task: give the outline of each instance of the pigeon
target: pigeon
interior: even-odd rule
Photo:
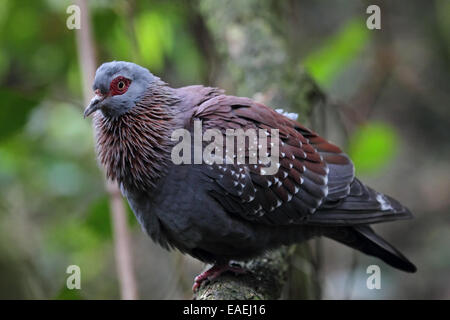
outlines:
[[[412,218],[411,212],[392,197],[371,189],[355,177],[355,168],[350,158],[341,149],[299,123],[292,115],[269,107],[245,97],[230,96],[217,88],[198,85],[173,88],[145,68],[131,62],[114,61],[103,64],[97,69],[93,86],[95,95],[85,110],[84,117],[92,115],[99,163],[105,169],[107,178],[117,182],[142,228],[157,243],[168,250],[175,249],[213,266],[196,277],[193,289],[197,289],[203,281],[212,279],[227,271],[239,273],[241,268],[231,261],[245,261],[279,247],[303,242],[316,237],[326,237],[371,256],[377,257],[392,267],[407,272],[416,272],[416,267],[403,254],[374,232],[370,225],[394,220]],[[228,132],[256,132],[257,136],[244,136],[244,143],[223,147],[229,137]],[[213,144],[211,156],[204,161],[195,148],[203,148]],[[181,139],[185,145],[178,154],[183,161],[174,156],[181,145]],[[215,139],[204,139],[209,131]],[[269,155],[278,158],[270,158],[271,172],[267,160]],[[255,160],[255,153],[262,158]]]

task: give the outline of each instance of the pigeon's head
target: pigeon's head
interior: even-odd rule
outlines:
[[[112,61],[101,65],[96,72],[93,88],[95,95],[85,110],[84,113],[85,118],[100,109],[104,115],[108,117],[118,117],[133,108],[146,92],[151,84],[159,78],[154,76],[145,68],[131,62],[117,61]]]

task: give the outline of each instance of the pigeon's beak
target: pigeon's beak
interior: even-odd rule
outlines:
[[[89,104],[86,108],[84,112],[84,118],[88,117],[90,115],[96,111],[101,107],[101,103],[104,99],[105,97],[101,94],[99,90],[96,90],[95,93],[96,94],[92,99]]]

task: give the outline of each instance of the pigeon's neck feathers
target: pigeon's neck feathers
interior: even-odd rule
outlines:
[[[97,152],[100,163],[105,167],[108,179],[117,181],[125,187],[140,190],[149,190],[155,187],[157,181],[163,176],[170,159],[171,142],[170,138],[174,125],[175,109],[179,99],[174,90],[163,83],[156,87],[150,88],[131,110],[119,117],[108,117],[98,111],[94,117],[94,123],[97,141]]]

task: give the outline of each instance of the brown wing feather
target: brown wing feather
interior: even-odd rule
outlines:
[[[203,121],[203,130],[214,128],[218,129],[225,134],[226,129],[267,129],[278,129],[280,138],[280,167],[275,175],[261,175],[262,164],[249,164],[249,150],[246,150],[246,164],[238,164],[208,165],[205,173],[217,182],[211,193],[228,211],[236,213],[247,219],[274,224],[284,224],[304,222],[308,215],[313,214],[326,199],[329,194],[329,162],[334,166],[340,166],[350,172],[347,179],[340,181],[332,181],[334,188],[343,195],[353,179],[353,166],[347,156],[337,147],[331,144],[297,122],[285,117],[268,107],[255,102],[250,99],[223,95],[218,95],[199,105],[193,112],[192,120],[198,119]],[[271,138],[270,133],[267,138],[270,145]],[[272,151],[269,144],[268,152]]]

